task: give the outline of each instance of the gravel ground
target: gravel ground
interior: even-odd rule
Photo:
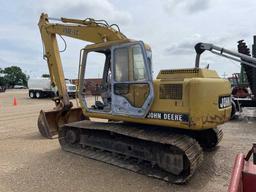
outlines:
[[[204,161],[202,165],[188,183],[184,185],[175,185],[141,175],[103,163],[78,156],[62,151],[56,139],[50,140],[42,138],[38,132],[36,123],[38,114],[41,109],[51,109],[54,105],[52,101],[48,99],[29,99],[27,95],[27,90],[8,90],[4,93],[0,93],[0,191],[10,192],[11,191],[53,191],[57,192],[74,191],[121,191],[125,192],[132,191],[205,191],[209,192],[214,191],[227,191],[231,171],[236,154],[240,152],[246,153],[255,141],[256,129],[256,121],[251,119],[245,118],[227,123],[222,126],[224,133],[224,138],[215,151],[205,153]],[[17,106],[13,106],[13,97],[15,96],[17,100]],[[252,115],[252,110],[248,109]]]

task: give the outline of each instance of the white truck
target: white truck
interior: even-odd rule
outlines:
[[[29,79],[28,81],[29,97],[32,98],[38,98],[49,97],[53,97],[58,96],[58,92],[57,88],[52,86],[51,84],[51,80],[48,78],[37,78],[35,79]],[[69,81],[71,80],[66,80],[66,85],[69,96],[75,98],[76,92],[76,85],[73,84]]]

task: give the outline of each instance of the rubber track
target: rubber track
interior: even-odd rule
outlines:
[[[165,130],[157,128],[149,128],[144,126],[134,125],[126,125],[118,123],[102,123],[86,121],[81,121],[79,122],[71,123],[67,124],[68,127],[79,128],[83,129],[108,131],[117,134],[152,142],[170,145],[174,146],[180,149],[184,152],[188,159],[190,163],[190,169],[188,175],[184,175],[176,176],[165,171],[160,169],[158,166],[153,166],[149,163],[141,161],[133,157],[129,157],[111,152],[90,147],[81,147],[81,145],[71,146],[64,143],[65,142],[63,138],[59,138],[63,150],[87,157],[93,159],[97,160],[139,173],[152,177],[167,181],[173,183],[183,183],[189,180],[201,163],[203,159],[203,154],[202,150],[200,146],[196,140],[186,135],[176,134],[171,133],[168,129]]]

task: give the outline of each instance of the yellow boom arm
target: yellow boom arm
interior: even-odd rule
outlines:
[[[42,13],[38,24],[40,30],[42,41],[44,45],[44,56],[47,60],[49,70],[52,83],[57,86],[60,98],[62,102],[62,107],[68,109],[73,106],[71,106],[65,84],[65,79],[58,46],[56,36],[56,34],[70,37],[94,43],[98,43],[118,40],[127,39],[119,30],[115,30],[111,25],[109,25],[105,22],[100,21],[96,21],[92,19],[81,20],[75,19],[62,18],[58,19],[49,18],[47,14]],[[55,23],[50,23],[49,20],[55,20],[60,21]]]

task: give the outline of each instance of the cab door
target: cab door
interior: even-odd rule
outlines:
[[[128,43],[117,46],[112,47],[112,59],[111,63],[112,73],[112,83],[111,96],[112,100],[111,104],[112,114],[115,115],[122,115],[140,118],[142,118],[146,116],[150,108],[154,98],[153,82],[152,77],[152,73],[148,61],[145,49],[144,43],[140,41]]]

